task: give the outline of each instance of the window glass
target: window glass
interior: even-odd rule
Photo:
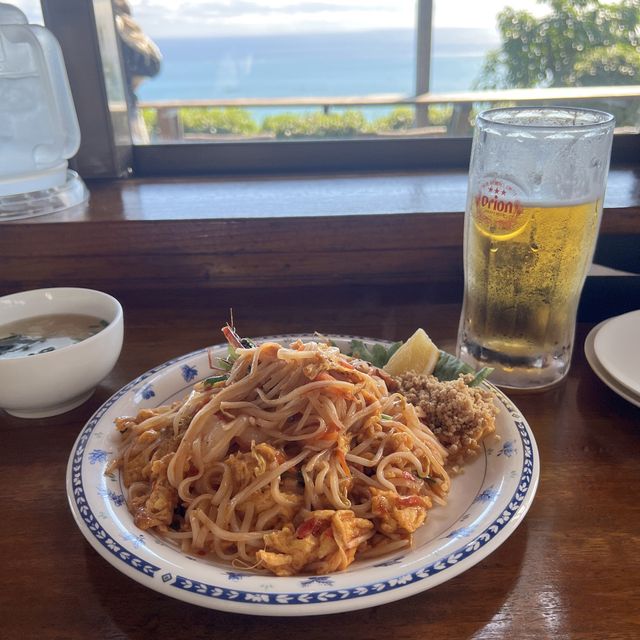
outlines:
[[[42,10],[39,0],[12,0],[10,4],[12,4],[20,9],[27,17],[30,24],[44,25]]]
[[[414,93],[416,0],[380,0],[374,4],[360,0],[313,2],[278,0],[244,2],[134,0],[115,3],[123,12],[130,8],[130,17],[145,35],[136,40],[148,48],[144,59],[153,61],[152,43],[161,56],[159,68],[139,69],[133,89],[151,141],[207,141],[243,139],[341,138],[365,136],[411,122],[412,109],[392,103]]]
[[[322,1],[266,0],[217,2],[213,0],[114,0],[131,101],[136,106],[134,133],[137,143],[348,138],[470,136],[475,113],[489,106],[531,101],[578,103],[615,112],[620,126],[635,130],[639,117],[635,75],[640,66],[637,36],[638,10],[635,0],[575,3],[568,0],[502,0],[466,1],[376,0]],[[544,92],[530,93],[539,88],[568,89],[546,98]],[[600,87],[619,86],[611,95]],[[427,60],[419,59],[417,52],[427,50]],[[426,37],[431,47],[417,46]],[[523,89],[517,96],[504,90]]]

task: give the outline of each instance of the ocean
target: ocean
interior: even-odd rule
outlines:
[[[390,93],[413,94],[415,84],[415,34],[413,30],[386,30],[362,32],[204,38],[164,38],[155,40],[163,55],[162,69],[157,76],[144,82],[138,89],[139,100],[187,99],[302,96],[339,96]],[[434,29],[431,64],[430,91],[445,92],[470,90],[478,78],[486,53],[498,43],[494,32],[480,29]],[[258,119],[284,110],[275,108],[253,110]],[[369,116],[383,114],[388,108],[366,109]]]

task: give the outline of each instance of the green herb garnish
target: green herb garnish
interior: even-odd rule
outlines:
[[[219,368],[226,371],[230,371],[234,363],[237,359],[238,355],[235,348],[231,344],[227,344],[227,356],[223,358],[216,358],[219,365]]]
[[[474,377],[466,383],[471,387],[479,386],[492,372],[492,368],[484,367],[478,371],[451,354],[440,350],[440,355],[432,374],[441,382],[457,380],[460,375],[474,374]],[[347,355],[366,361],[377,367],[382,368],[402,344],[402,341],[394,342],[388,347],[378,343],[368,346],[361,341],[353,339],[350,343]]]
[[[203,380],[203,384],[206,388],[210,388],[219,382],[226,381],[229,376],[225,374],[224,375],[212,376]]]
[[[451,354],[440,350],[440,356],[433,371],[433,375],[440,381],[450,381],[455,380],[461,375],[474,374],[473,379],[467,383],[471,387],[479,386],[490,374],[493,370],[492,368],[484,367],[477,372],[470,366]]]
[[[37,344],[44,342],[44,338],[33,338],[19,334],[12,334],[5,337],[0,338],[0,354],[11,353],[18,353],[27,351]]]
[[[402,341],[392,343],[389,347],[376,343],[369,347],[359,340],[351,340],[350,345],[350,353],[348,355],[369,362],[377,367],[383,367],[402,344]]]

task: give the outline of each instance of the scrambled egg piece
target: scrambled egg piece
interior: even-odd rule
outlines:
[[[154,462],[162,458],[168,454],[175,452],[179,444],[179,440],[175,438],[171,427],[166,427],[160,430],[150,429],[141,434],[138,439],[138,443],[151,445],[155,440],[157,443],[153,456],[149,461],[146,450],[142,449],[138,455],[130,457],[123,469],[123,479],[126,486],[130,486],[133,482],[146,481],[152,478],[152,466]]]
[[[132,499],[132,507],[135,525],[144,530],[156,526],[163,528],[167,527],[172,523],[174,511],[178,503],[178,492],[169,482],[167,475],[167,467],[174,453],[170,453],[159,460],[155,460],[151,465],[151,475],[153,482],[150,494]]]
[[[353,561],[358,547],[366,541],[372,532],[373,524],[368,520],[356,517],[352,510],[322,510],[310,512],[305,520],[296,529],[292,523],[285,525],[283,530],[264,535],[265,550],[258,551],[257,558],[263,567],[280,576],[290,576],[305,570],[312,571],[320,574],[343,570]]]
[[[410,495],[402,497],[393,491],[383,490],[371,487],[370,491],[372,496],[372,511],[379,520],[379,530],[385,534],[397,534],[412,533],[422,525],[426,518],[426,511],[431,508],[432,502],[427,496]]]

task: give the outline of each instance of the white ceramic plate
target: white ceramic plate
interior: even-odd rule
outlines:
[[[626,400],[636,406],[640,407],[640,396],[635,396],[631,390],[618,383],[618,381],[611,376],[599,361],[594,348],[594,343],[600,331],[608,324],[609,320],[602,322],[592,329],[586,338],[584,346],[585,355],[589,364],[596,375],[612,390]]]
[[[593,347],[596,355],[600,363],[612,377],[635,394],[640,395],[640,309],[609,319],[600,329],[595,336]]]
[[[182,356],[148,371],[115,394],[94,415],[80,433],[71,453],[67,473],[67,494],[76,523],[91,545],[113,566],[135,580],[166,595],[210,608],[256,615],[314,615],[341,612],[383,604],[429,589],[467,570],[500,546],[521,522],[535,495],[539,473],[539,458],[534,437],[521,413],[501,392],[492,387],[500,412],[497,418],[497,436],[486,441],[478,457],[453,482],[446,507],[435,507],[429,514],[427,524],[416,532],[414,549],[375,559],[356,562],[345,572],[322,576],[279,577],[242,571],[216,561],[188,556],[148,531],[140,531],[134,524],[125,502],[125,490],[118,474],[105,476],[106,463],[116,454],[119,436],[112,423],[117,416],[134,415],[142,408],[157,406],[185,396],[195,382],[211,374],[206,349]],[[309,340],[314,336],[278,336],[269,338],[285,343],[299,337]],[[330,336],[340,348],[348,346],[349,336]],[[226,344],[213,348],[216,355],[226,354]]]

